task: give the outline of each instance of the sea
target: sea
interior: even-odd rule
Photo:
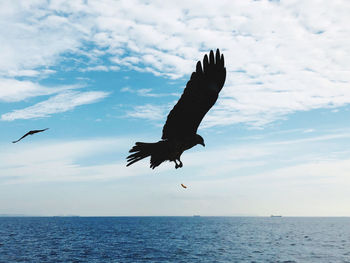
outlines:
[[[246,262],[283,262],[287,263],[298,262],[327,262],[331,263],[342,262],[350,262],[350,218],[335,217],[331,218],[309,217],[208,217],[195,217],[0,217],[0,262],[90,262],[133,262]]]

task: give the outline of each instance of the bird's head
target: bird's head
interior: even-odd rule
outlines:
[[[204,148],[205,146],[204,140],[200,135],[196,134],[196,144],[201,144]]]

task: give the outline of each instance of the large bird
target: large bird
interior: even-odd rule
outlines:
[[[183,166],[180,157],[183,152],[198,144],[205,146],[204,140],[197,132],[198,127],[205,115],[215,103],[224,84],[226,76],[226,69],[224,65],[224,57],[217,48],[216,54],[211,50],[209,56],[205,55],[203,61],[203,69],[200,61],[197,62],[196,71],[192,73],[191,77],[187,84],[181,97],[169,114],[163,129],[162,140],[155,143],[136,142],[135,146],[129,151],[130,155],[127,158],[128,166],[146,157],[150,156],[150,168],[153,169],[165,161],[174,161],[176,169]]]
[[[19,139],[15,141],[12,141],[12,143],[16,143],[23,139],[24,138],[29,135],[33,135],[33,134],[45,131],[49,129],[50,128],[45,128],[47,129],[37,130],[32,130],[28,132]]]

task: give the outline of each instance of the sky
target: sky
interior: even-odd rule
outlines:
[[[350,216],[350,26],[350,0],[225,1],[182,1],[100,0],[96,1],[32,0],[1,0],[0,17],[0,214],[108,216],[190,216],[196,214],[207,216],[267,216],[274,214],[289,216]],[[198,60],[211,50],[218,48],[224,54],[227,76],[225,84],[216,103],[203,120],[198,131],[205,140],[206,147],[197,146],[182,154],[183,169],[174,169],[174,163],[167,162],[152,170],[147,159],[126,167],[128,151],[136,141],[152,142],[160,140],[162,128],[168,114],[179,98]],[[51,128],[45,132],[28,137],[16,144],[11,143],[30,130]]]

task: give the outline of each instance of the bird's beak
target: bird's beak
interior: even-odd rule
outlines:
[[[204,147],[205,147],[205,143],[203,142],[204,143],[199,143]]]

